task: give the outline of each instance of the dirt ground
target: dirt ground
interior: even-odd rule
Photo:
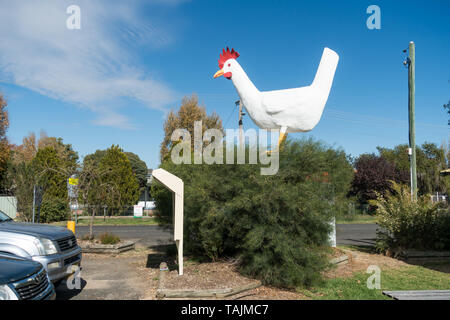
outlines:
[[[325,278],[344,278],[352,276],[353,273],[360,271],[366,271],[370,265],[376,265],[380,267],[380,268],[387,267],[391,269],[397,268],[409,265],[405,263],[405,262],[379,254],[367,253],[359,251],[347,249],[340,249],[349,256],[349,261],[345,264],[340,264],[334,269],[330,270],[325,273]]]
[[[254,282],[256,280],[247,278],[239,274],[236,269],[236,265],[231,261],[225,261],[210,263],[197,263],[185,258],[184,275],[180,278],[174,265],[169,264],[169,271],[166,276],[164,284],[164,288],[169,289],[218,289],[244,285]],[[404,262],[381,255],[361,252],[347,249],[337,249],[332,253],[331,258],[339,257],[346,253],[349,257],[348,263],[340,264],[325,273],[325,277],[329,278],[340,277],[350,277],[354,272],[361,271],[365,271],[369,265],[375,264],[381,267],[397,268],[406,265]],[[270,287],[271,286],[260,286],[260,287],[227,298],[225,299],[244,300],[303,300],[309,298],[293,290],[288,290]],[[158,270],[143,270],[150,273],[150,277],[158,277]],[[157,287],[152,290],[148,290],[148,298],[152,298],[155,296]]]
[[[185,257],[184,276],[178,276],[174,257],[168,258],[164,250],[139,248],[135,250],[116,255],[90,254],[85,254],[83,258],[82,285],[81,290],[68,291],[63,284],[57,289],[57,299],[147,299],[151,300],[156,299],[156,292],[158,288],[159,268],[160,263],[164,261],[168,263],[169,269],[163,286],[167,289],[221,289],[248,284],[256,281],[238,274],[234,261],[225,261],[210,263],[197,263]],[[340,264],[333,269],[326,272],[325,276],[329,278],[340,277],[350,277],[355,271],[365,271],[369,265],[375,264],[381,267],[397,268],[408,264],[385,256],[346,249],[342,251],[337,251],[331,256],[335,257],[340,256],[344,253],[349,255],[350,259],[347,264]],[[260,287],[226,298],[236,300],[301,300],[309,298],[297,292],[265,286]]]

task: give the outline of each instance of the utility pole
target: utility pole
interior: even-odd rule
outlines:
[[[412,199],[417,200],[417,182],[416,159],[416,154],[415,131],[415,44],[411,41],[409,44],[409,56],[407,60],[408,68],[408,89],[409,93],[408,98],[409,124],[409,151],[410,159],[411,181],[411,193]]]
[[[239,100],[235,102],[236,106],[238,105],[239,107],[239,123],[238,121],[239,127],[239,136],[240,148],[242,148],[244,147],[243,134],[243,124],[242,117],[246,114],[242,112],[242,104],[241,100]]]

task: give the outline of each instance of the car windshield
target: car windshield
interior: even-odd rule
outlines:
[[[7,215],[1,211],[0,212],[0,223],[3,222],[12,220],[12,218],[11,218]]]

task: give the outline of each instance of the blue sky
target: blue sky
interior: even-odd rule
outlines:
[[[159,165],[159,146],[163,136],[163,121],[168,110],[177,109],[183,96],[196,93],[209,114],[214,111],[220,115],[226,128],[237,128],[237,112],[233,110],[237,94],[231,82],[223,78],[213,79],[212,75],[218,70],[217,60],[224,45],[233,47],[240,53],[239,62],[257,87],[262,91],[309,85],[314,77],[324,46],[336,50],[340,58],[332,89],[321,121],[311,133],[290,134],[295,138],[311,135],[354,156],[366,152],[376,152],[376,146],[391,147],[408,141],[407,108],[407,69],[402,65],[405,55],[402,51],[412,39],[416,44],[416,140],[418,144],[428,141],[440,144],[449,140],[447,116],[442,107],[450,98],[450,19],[450,1],[209,1],[203,0],[101,1],[75,0],[21,1],[1,1],[0,30],[3,45],[0,51],[0,90],[7,97],[10,116],[9,140],[19,145],[26,134],[43,130],[50,136],[62,137],[66,143],[71,143],[81,156],[118,144],[127,151],[136,152],[152,169]],[[81,13],[81,30],[68,30],[66,26],[66,8],[72,4],[80,5]],[[381,8],[381,30],[368,30],[366,8],[373,3]],[[244,128],[255,128],[248,117],[244,119]]]

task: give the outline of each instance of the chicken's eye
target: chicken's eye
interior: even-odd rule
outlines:
[[[229,63],[228,66],[229,67],[232,65]]]

